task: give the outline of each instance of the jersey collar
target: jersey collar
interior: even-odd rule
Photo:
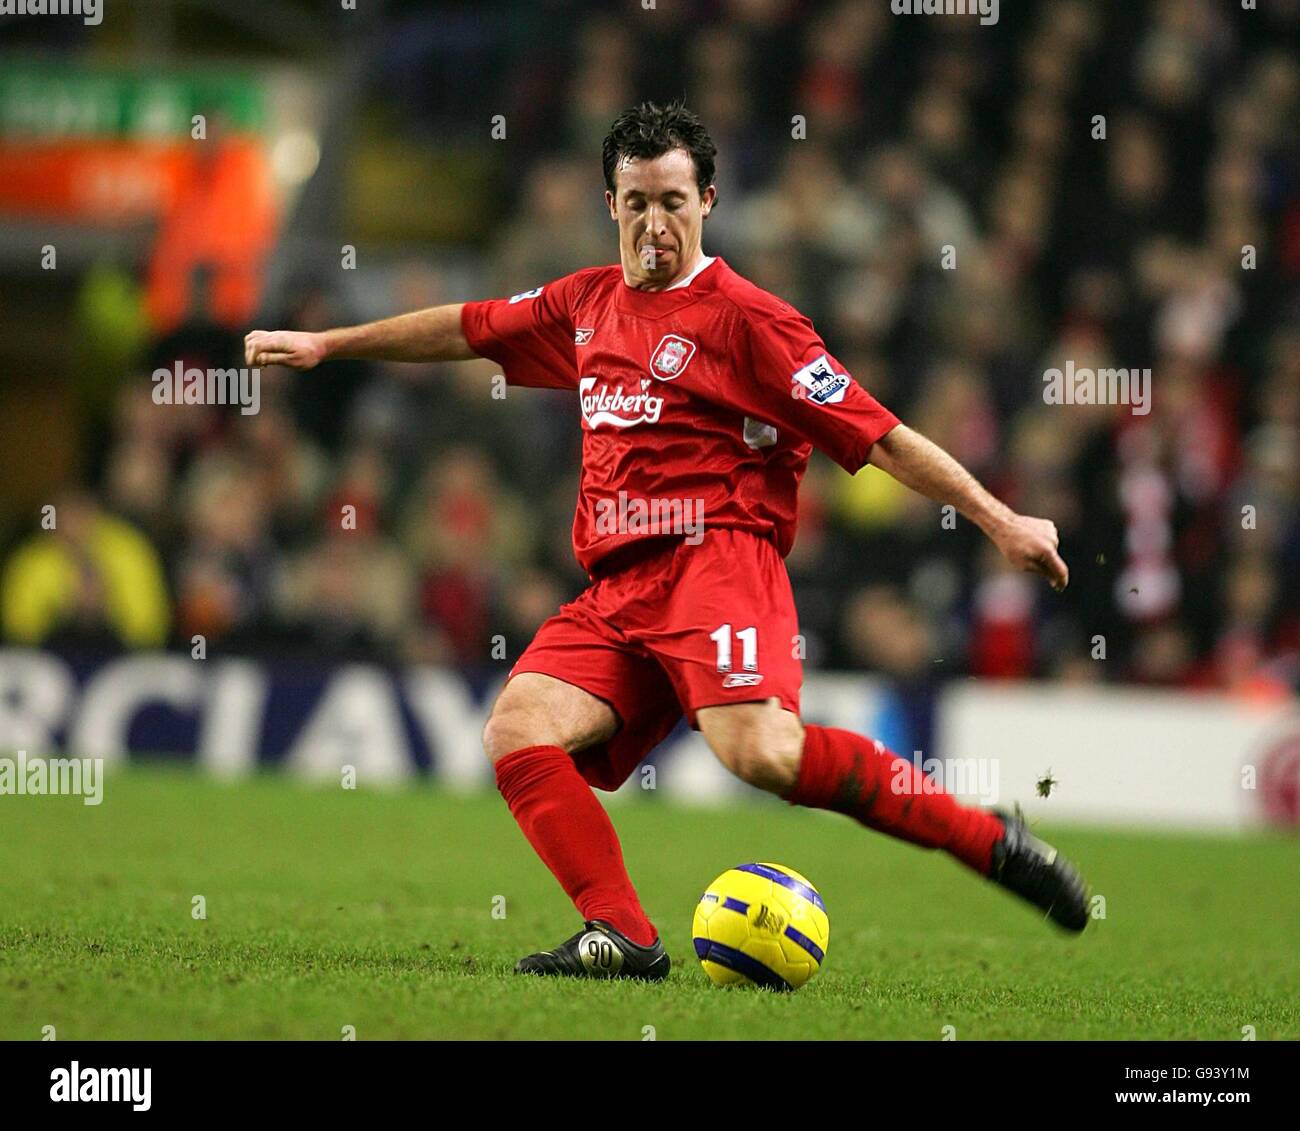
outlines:
[[[621,268],[616,302],[618,309],[629,313],[652,318],[670,314],[692,304],[701,298],[716,285],[717,269],[712,270],[697,284],[692,286],[699,276],[716,263],[723,263],[721,257],[705,257],[688,276],[662,291],[639,291],[626,285],[621,278]]]
[[[670,291],[689,286],[696,277],[710,265],[714,262],[716,257],[706,256],[702,256],[701,260],[688,276],[664,289]]]

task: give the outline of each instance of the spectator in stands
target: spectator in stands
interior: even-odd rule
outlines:
[[[162,564],[153,546],[133,525],[105,511],[90,493],[76,488],[63,491],[47,512],[49,526],[20,545],[6,563],[0,583],[0,612],[6,641],[25,645],[149,648],[164,645],[169,634],[171,610]]]

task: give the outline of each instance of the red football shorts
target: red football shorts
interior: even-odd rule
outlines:
[[[620,718],[620,731],[608,742],[574,754],[575,763],[589,784],[604,790],[617,790],[642,760],[672,730],[683,713],[693,727],[699,708],[776,697],[784,708],[798,713],[802,671],[797,620],[789,579],[779,554],[771,542],[748,532],[720,529],[706,532],[697,546],[680,539],[650,542],[621,552],[605,573],[598,562],[595,583],[543,624],[509,675],[538,672],[577,686],[609,704]]]

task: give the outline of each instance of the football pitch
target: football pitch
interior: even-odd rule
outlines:
[[[769,799],[726,809],[682,808],[651,800],[610,804],[631,873],[676,965],[667,982],[655,985],[521,978],[510,973],[517,956],[561,942],[581,925],[566,898],[534,856],[496,794],[456,795],[421,786],[383,792],[307,787],[276,775],[225,784],[168,767],[138,767],[109,776],[99,807],[75,797],[0,797],[0,1039],[40,1040],[48,1025],[59,1039],[342,1039],[351,1030],[357,1039],[944,1039],[1240,1039],[1249,1025],[1259,1040],[1300,1038],[1300,841],[1278,835],[1237,839],[1040,828],[1077,862],[1105,903],[1105,917],[1074,938],[945,857],[892,842],[837,816],[795,810]],[[693,906],[709,881],[728,866],[750,860],[776,860],[809,875],[825,898],[832,923],[827,963],[809,986],[794,994],[712,987],[694,957],[690,934]]]

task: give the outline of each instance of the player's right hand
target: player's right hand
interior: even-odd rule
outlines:
[[[246,364],[251,366],[282,365],[301,370],[311,369],[325,359],[325,349],[320,335],[314,333],[279,330],[271,331],[255,330],[246,335],[244,342]]]

